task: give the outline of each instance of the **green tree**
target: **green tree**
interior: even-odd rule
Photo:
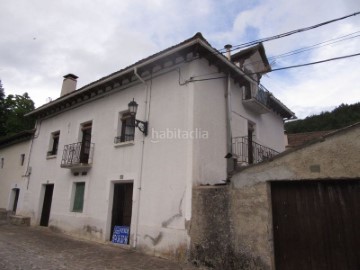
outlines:
[[[288,133],[297,133],[317,131],[333,130],[342,128],[350,125],[360,121],[360,102],[353,104],[349,105],[345,104],[340,105],[330,112],[323,112],[318,115],[313,115],[300,120],[289,122],[285,124],[285,128]]]
[[[30,112],[35,109],[34,103],[29,96],[27,92],[22,95],[8,95],[5,100],[6,117],[5,128],[6,135],[12,135],[21,131],[25,130],[29,130],[34,128],[35,119],[31,117],[25,117],[24,115]]]
[[[6,133],[6,129],[5,131],[6,125],[6,114],[5,99],[5,95],[4,88],[3,88],[1,80],[0,81],[0,137],[5,135]]]

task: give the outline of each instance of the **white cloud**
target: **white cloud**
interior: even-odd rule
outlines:
[[[257,38],[270,36],[311,25],[359,11],[360,3],[355,0],[336,1],[284,0],[245,0],[240,2],[235,0],[214,1],[216,0],[180,1],[150,0],[142,1],[136,0],[78,1],[13,0],[3,2],[0,12],[0,34],[2,38],[0,45],[0,76],[7,94],[28,92],[38,107],[44,103],[47,97],[57,98],[61,89],[62,76],[70,72],[79,76],[78,85],[80,87],[194,35],[198,31],[202,32],[215,48],[221,48],[228,43],[235,45]],[[313,112],[336,106],[343,102],[352,103],[360,101],[359,90],[356,85],[360,57],[309,67],[271,73],[268,78],[264,77],[264,83],[274,94],[301,117]],[[349,19],[300,34],[270,42],[264,43],[268,56],[272,56],[352,32],[360,30],[360,15]],[[358,52],[360,37],[353,40],[325,47],[292,57],[278,59],[273,67],[277,67],[309,62]]]
[[[333,108],[342,103],[354,103],[360,101],[360,90],[355,83],[359,73],[360,57],[336,61],[318,65],[270,73],[264,77],[263,82],[271,91],[301,118],[314,113]],[[225,36],[232,36],[237,44],[247,41],[247,30],[250,26],[257,31],[257,38],[267,37],[316,24],[332,19],[353,13],[360,10],[360,3],[356,1],[312,1],[296,0],[292,1],[280,0],[264,1],[251,9],[239,13],[230,32],[222,34]],[[306,46],[312,45],[333,38],[360,30],[360,18],[355,17],[288,37],[265,43],[266,53],[270,56],[277,55]],[[360,43],[360,37],[354,39],[313,50],[290,57],[279,58],[272,66],[275,68],[317,61],[350,54],[359,53]]]

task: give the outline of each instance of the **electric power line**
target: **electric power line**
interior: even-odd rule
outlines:
[[[352,14],[351,14],[338,18],[327,21],[311,26],[298,29],[287,32],[273,36],[265,38],[263,38],[248,42],[233,46],[231,50],[231,51],[242,48],[251,46],[261,42],[265,42],[285,37],[298,33],[314,29],[328,24],[342,20],[343,20],[350,17],[359,15],[360,11],[359,11]],[[225,50],[223,49],[222,49],[218,51]]]
[[[356,54],[349,55],[338,57],[327,59],[319,61],[302,64],[290,66],[273,69],[270,71],[269,72],[277,71],[287,69],[302,67],[312,65],[319,64],[321,63],[333,61],[348,58],[358,56],[360,56],[360,53],[356,53]]]
[[[351,34],[346,35],[336,38],[332,39],[322,42],[312,45],[308,46],[295,50],[291,51],[275,56],[270,57],[267,59],[275,59],[283,57],[291,56],[296,54],[304,52],[309,50],[316,49],[326,46],[334,44],[340,42],[355,38],[360,36],[360,35],[357,35],[349,37],[351,35],[358,33],[360,33],[360,31],[358,31]],[[332,42],[329,41],[334,41]]]
[[[360,30],[349,34],[341,36],[331,39],[312,45],[307,46],[297,49],[283,53],[279,55],[268,57],[268,60],[275,60],[280,58],[292,56],[301,53],[311,50],[318,49],[322,47],[331,45],[340,42],[344,41],[358,37],[360,37],[360,34],[358,35],[352,36],[355,34],[360,33]],[[255,61],[249,62],[243,65],[246,66],[256,64],[262,62],[262,60],[257,60],[259,61]]]
[[[360,56],[360,53],[355,53],[357,54],[348,55],[339,57],[331,58],[319,61],[302,64],[284,67],[279,68],[271,70],[270,72],[282,70],[295,68],[313,65],[322,63],[327,62],[349,58],[357,56]],[[227,76],[218,76],[220,77],[216,77],[201,79],[191,79],[186,81],[185,83],[191,82],[204,81],[219,79],[227,78]],[[246,73],[246,75],[251,75],[256,74],[258,73]]]
[[[298,29],[294,30],[288,32],[273,36],[252,41],[237,45],[233,46],[230,51],[234,51],[234,50],[250,46],[262,42],[270,41],[276,39],[282,38],[288,36],[298,33],[314,29],[325,25],[345,19],[350,17],[359,15],[360,11],[345,16],[327,21],[308,27]],[[333,58],[311,63],[304,64],[275,69],[272,69],[272,71],[283,70],[283,69],[299,67],[304,66],[326,62],[355,56],[359,54],[355,54],[355,55]],[[209,78],[205,79],[191,80],[192,81],[199,81],[215,79],[220,79],[224,77],[217,77],[215,78]],[[209,53],[214,55],[218,54],[222,54],[221,50],[225,50],[223,49],[218,50],[214,48],[217,51]],[[251,73],[246,73],[247,75],[251,75]],[[312,45],[315,46],[322,43]],[[207,76],[204,74],[200,76]],[[295,54],[296,49],[293,53]],[[311,46],[307,49],[309,50]],[[292,53],[290,52],[284,54]],[[279,57],[284,57],[280,55]],[[195,77],[200,77],[199,75]],[[353,33],[348,35],[355,34]],[[356,36],[351,38],[358,37]],[[329,45],[331,44],[326,44]],[[212,74],[207,74],[210,75]]]

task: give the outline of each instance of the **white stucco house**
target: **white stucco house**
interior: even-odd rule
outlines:
[[[290,110],[259,84],[261,75],[270,70],[263,46],[259,45],[226,57],[216,50],[198,33],[193,37],[112,74],[76,90],[76,76],[72,74],[65,76],[60,97],[30,113],[37,118],[36,131],[32,143],[29,166],[32,174],[26,176],[27,190],[18,213],[31,217],[32,224],[47,226],[78,236],[98,241],[110,241],[115,224],[130,227],[129,245],[150,254],[167,257],[185,258],[191,240],[188,233],[191,222],[192,186],[221,184],[231,176],[235,161],[241,166],[263,160],[274,154],[285,150],[283,120],[295,117]]]
[[[29,150],[31,141],[34,131],[24,131],[12,136],[9,136],[0,140],[0,209],[12,213],[16,213],[19,208],[22,208],[23,197],[25,194],[27,189],[26,180],[26,176],[30,173],[28,165]]]

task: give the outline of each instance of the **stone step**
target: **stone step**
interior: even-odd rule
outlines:
[[[6,209],[0,208],[0,221],[4,221],[5,220],[6,222],[7,218],[8,212]]]
[[[9,218],[9,223],[13,225],[24,226],[30,226],[30,217],[23,216],[19,215],[10,215]]]

